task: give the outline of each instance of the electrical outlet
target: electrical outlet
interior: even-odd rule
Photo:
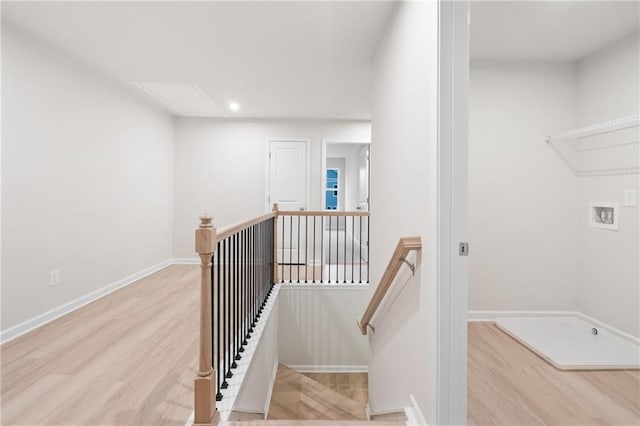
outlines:
[[[50,272],[50,287],[57,286],[59,283],[60,285],[60,272],[59,270],[55,270]]]
[[[637,200],[637,194],[635,190],[631,189],[628,189],[624,191],[624,206],[631,207],[636,206]]]

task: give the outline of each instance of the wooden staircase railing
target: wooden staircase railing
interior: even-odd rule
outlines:
[[[402,237],[400,239],[371,300],[362,317],[358,322],[358,327],[363,335],[367,335],[367,328],[376,311],[382,302],[395,278],[401,266],[406,260],[406,256],[412,251],[418,251],[422,249],[420,237]]]
[[[306,211],[280,211],[275,204],[272,212],[216,231],[211,215],[200,216],[200,224],[195,234],[196,251],[200,258],[201,277],[200,288],[200,327],[198,372],[194,384],[194,426],[217,425],[221,418],[215,402],[223,400],[228,384],[227,380],[233,377],[243,353],[275,283],[288,282],[307,283],[368,283],[368,254],[369,212]],[[295,257],[292,246],[278,245],[278,238],[292,242],[295,236]],[[320,265],[318,271],[308,268],[315,259]],[[337,238],[339,227],[341,231],[341,239]]]
[[[199,255],[201,268],[199,362],[198,372],[194,385],[194,426],[217,425],[221,417],[216,409],[216,401],[223,398],[221,390],[227,388],[227,380],[233,376],[232,369],[237,368],[236,361],[240,360],[256,323],[271,292],[271,287],[274,283],[275,241],[276,232],[275,213],[270,213],[253,219],[217,230],[213,225],[211,216],[205,214],[200,217],[200,224],[195,234],[196,251]]]

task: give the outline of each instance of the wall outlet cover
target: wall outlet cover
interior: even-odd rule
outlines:
[[[637,202],[637,194],[636,190],[630,189],[628,189],[624,191],[624,206],[628,207],[632,207],[636,206]]]

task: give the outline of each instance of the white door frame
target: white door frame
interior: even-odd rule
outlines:
[[[306,138],[291,138],[267,137],[265,145],[265,199],[265,212],[267,213],[272,211],[272,204],[269,199],[270,195],[270,159],[269,155],[271,142],[304,142],[306,145],[306,164],[305,187],[305,198],[306,210],[310,209],[310,195],[311,187],[310,183],[311,165],[311,150],[310,139]]]
[[[320,210],[324,210],[325,201],[326,175],[325,171],[327,166],[326,167],[327,144],[350,144],[371,145],[371,139],[356,139],[352,138],[336,139],[327,139],[323,138],[321,141],[321,167],[320,165],[321,179]],[[371,191],[370,186],[369,188],[369,194]]]
[[[437,178],[438,194],[437,231],[437,277],[438,289],[437,360],[436,425],[464,425],[467,419],[467,328],[468,258],[458,255],[458,244],[467,240],[468,113],[469,91],[469,4],[467,0],[453,1],[439,0],[438,5],[438,132],[437,159],[438,165]]]

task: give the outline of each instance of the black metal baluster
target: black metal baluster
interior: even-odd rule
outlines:
[[[289,216],[290,218],[290,230],[289,235],[290,235],[289,256],[289,267],[290,265],[289,272],[289,283],[292,283],[292,230],[292,226],[293,216]]]
[[[355,249],[354,245],[355,241],[355,216],[352,216],[352,240],[351,245],[352,249],[351,278],[351,283],[354,283],[354,253]]]
[[[344,259],[343,266],[343,282],[345,283],[347,282],[346,275],[346,265],[347,257],[346,259],[347,254],[346,250],[347,248],[347,244],[346,246],[347,240],[347,230],[346,226],[347,216],[344,216],[345,229],[344,230],[344,246],[343,261]]]
[[[223,264],[221,265],[222,269],[223,279],[222,288],[223,292],[221,301],[222,303],[222,315],[224,323],[223,330],[221,353],[223,362],[223,367],[222,372],[223,378],[222,389],[227,389],[228,387],[227,377],[228,363],[227,364],[228,358],[227,352],[228,344],[228,325],[227,308],[228,286],[228,273],[227,269],[228,259],[228,239],[223,239],[223,254],[222,258]]]
[[[240,235],[238,232],[235,236],[236,244],[235,252],[236,256],[235,269],[236,273],[235,288],[236,301],[235,299],[235,314],[236,322],[234,328],[234,341],[236,345],[235,349],[236,355],[235,359],[236,361],[241,359],[240,351],[242,353],[241,346],[242,338],[241,334],[240,311],[241,298],[240,289],[241,272],[240,253]]]
[[[233,281],[232,272],[232,252],[233,250],[231,238],[227,238],[227,261],[226,265],[227,273],[227,298],[226,303],[227,321],[226,340],[227,372],[226,378],[232,378],[233,374],[231,370],[233,368],[232,363],[232,341],[231,337],[232,323],[232,311],[231,313],[232,305],[232,279]]]
[[[222,399],[221,388],[221,378],[224,374],[221,370],[221,366],[220,362],[221,356],[221,349],[220,345],[221,337],[220,337],[222,329],[221,324],[221,281],[221,255],[222,245],[219,240],[216,245],[216,249],[217,262],[215,266],[217,281],[216,302],[214,306],[216,306],[216,336],[215,363],[217,386],[216,400],[219,401]]]
[[[252,226],[249,231],[249,243],[250,247],[249,254],[250,261],[249,270],[249,287],[250,291],[249,302],[249,307],[250,325],[249,330],[250,334],[253,333],[255,324],[253,304],[254,296],[253,266],[255,261],[255,258],[253,232],[254,227]]]
[[[363,242],[362,231],[362,216],[360,216],[359,219],[359,234],[360,238],[359,253],[359,283],[362,283],[362,246]]]
[[[328,273],[327,282],[331,282],[331,265],[332,261],[331,254],[331,246],[332,248],[331,240],[332,232],[331,228],[332,216],[328,216],[328,261],[327,259],[328,267]]]
[[[231,236],[231,255],[232,259],[231,268],[231,301],[230,299],[231,320],[233,324],[230,330],[230,347],[231,369],[237,368],[235,356],[237,352],[237,342],[235,332],[237,325],[236,311],[237,303],[237,263],[236,252],[237,246],[236,235]]]
[[[298,227],[297,236],[297,283],[300,283],[300,250],[301,252],[300,245],[300,226],[301,216],[297,216],[297,229]]]
[[[250,336],[249,332],[249,328],[250,320],[248,316],[249,298],[248,273],[249,269],[248,242],[249,229],[244,230],[243,239],[244,272],[243,285],[244,290],[243,309],[244,326],[243,330],[244,340],[243,344],[246,345],[248,344],[248,340]]]
[[[367,247],[367,262],[366,269],[367,279],[367,283],[369,280],[369,261],[370,251],[369,247],[370,225],[370,218],[367,216],[366,220],[367,224],[367,239],[366,243]]]
[[[324,216],[321,216],[320,230],[321,232],[321,244],[320,248],[321,272],[320,282],[323,283],[324,271]]]
[[[280,242],[282,253],[278,253],[278,257],[279,257],[282,263],[281,262],[281,267],[280,282],[285,282],[284,275],[285,266],[284,265],[284,252],[285,230],[285,217],[281,215],[282,221],[281,227],[282,229],[282,238]]]
[[[335,270],[336,278],[335,283],[339,283],[340,281],[339,275],[340,269],[340,260],[339,256],[340,252],[339,250],[340,246],[340,228],[339,230],[340,222],[340,216],[336,216],[335,242],[336,246],[336,257]]]

